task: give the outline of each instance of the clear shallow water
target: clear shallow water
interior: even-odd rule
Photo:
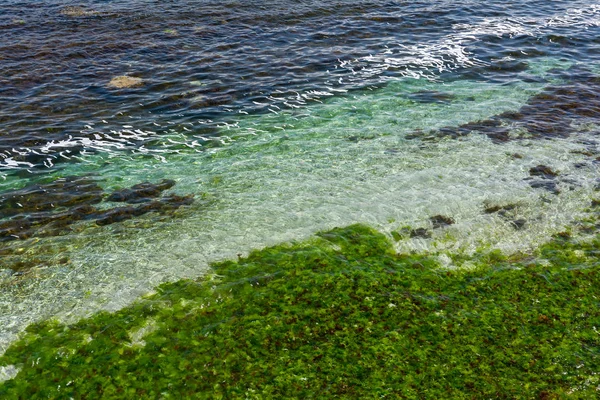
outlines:
[[[406,226],[431,228],[431,215],[450,215],[457,223],[442,230],[434,230],[430,239],[416,237],[398,242],[398,250],[471,251],[482,245],[514,251],[532,247],[580,216],[597,182],[597,111],[567,112],[560,117],[559,131],[542,139],[517,117],[503,119],[497,128],[511,131],[506,141],[481,130],[459,137],[446,132],[462,125],[522,109],[536,95],[546,96],[548,106],[558,101],[551,87],[590,87],[597,70],[597,43],[600,6],[586,2],[517,2],[512,5],[439,2],[337,2],[325,9],[315,2],[290,3],[180,2],[174,7],[158,2],[94,2],[84,9],[64,9],[68,2],[48,2],[35,6],[11,1],[0,16],[0,80],[0,143],[4,192],[68,176],[90,177],[106,194],[147,181],[174,180],[170,193],[195,195],[195,203],[167,214],[149,213],[103,227],[86,220],[75,222],[57,236],[40,235],[0,243],[5,266],[0,297],[0,346],[7,344],[28,323],[46,317],[74,318],[101,308],[118,309],[162,281],[201,275],[210,261],[230,257],[280,241],[304,238],[317,230],[363,221],[389,232]],[[560,173],[552,182],[560,193],[531,185],[530,168],[542,164]],[[111,77],[126,74],[142,78],[143,86],[127,89],[108,88]],[[518,204],[510,219],[482,212],[487,205]],[[531,114],[535,123],[547,122],[548,115]],[[526,219],[525,229],[515,229],[513,220]],[[106,210],[116,204],[104,201],[94,206]],[[31,263],[16,274],[18,262]]]

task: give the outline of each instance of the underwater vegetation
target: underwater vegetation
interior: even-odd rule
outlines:
[[[213,264],[213,273],[199,279],[163,284],[152,294],[115,313],[101,312],[70,325],[48,320],[31,326],[0,358],[0,371],[12,371],[13,378],[0,383],[1,399],[36,398],[400,398],[412,399],[513,398],[525,399],[594,398],[600,385],[600,311],[599,236],[577,239],[569,232],[560,233],[535,253],[506,256],[497,251],[481,251],[471,255],[448,254],[454,267],[440,267],[438,254],[397,254],[387,236],[360,224],[323,232],[304,242],[283,244],[250,253],[249,257]]]
[[[484,120],[470,122],[456,127],[445,127],[436,132],[428,132],[434,136],[457,138],[475,132],[486,135],[497,144],[520,138],[519,130],[524,137],[543,139],[558,137],[567,137],[576,131],[577,123],[583,121],[588,122],[597,121],[600,116],[600,98],[598,94],[599,78],[584,73],[580,76],[571,77],[568,83],[549,86],[542,92],[530,98],[527,103],[516,112],[509,111]],[[415,132],[408,137],[413,138],[420,137],[419,133]]]
[[[157,183],[144,182],[106,194],[93,177],[77,176],[68,176],[46,183],[36,183],[21,189],[0,193],[0,243],[34,238],[63,235],[73,231],[72,226],[78,223],[94,224],[103,226],[138,217],[148,213],[171,214],[182,206],[188,206],[194,202],[194,195],[162,194],[175,185],[175,181],[165,179]],[[1,266],[13,272],[26,271],[38,265],[44,265],[43,257],[35,257],[28,261],[22,255],[24,248],[1,247],[0,256],[4,256]],[[125,203],[125,206],[105,206],[106,203]],[[37,256],[41,256],[42,251],[38,250]],[[68,262],[65,256],[63,264]]]

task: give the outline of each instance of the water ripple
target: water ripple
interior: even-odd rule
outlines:
[[[296,2],[293,7],[281,1],[259,2],[209,1],[198,4],[180,0],[177,7],[145,1],[90,2],[84,7],[57,0],[35,4],[10,0],[0,18],[0,169],[6,172],[52,170],[61,162],[76,162],[88,152],[156,152],[176,146],[163,136],[191,135],[179,141],[197,150],[207,146],[194,145],[194,135],[206,138],[215,147],[229,141],[219,133],[245,113],[274,113],[299,109],[356,91],[380,87],[389,81],[405,78],[439,80],[452,76],[493,80],[514,79],[506,74],[526,70],[529,58],[559,54],[578,62],[596,61],[599,53],[595,49],[600,6],[583,1],[521,1],[508,5],[501,2],[412,2],[382,1],[354,2],[338,0],[326,6],[314,1]],[[112,78],[126,74],[141,79],[144,84],[126,90],[107,87]]]

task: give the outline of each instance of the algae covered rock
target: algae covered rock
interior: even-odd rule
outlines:
[[[538,165],[534,167],[533,167],[529,170],[529,174],[532,176],[538,176],[547,179],[554,179],[558,174],[559,173],[553,170],[549,167],[545,165]]]
[[[96,225],[106,225],[127,220],[152,212],[157,212],[163,214],[193,203],[194,195],[183,196],[172,194],[163,196],[163,192],[175,186],[175,181],[167,179],[157,183],[143,182],[128,188],[115,191],[107,196],[96,180],[91,177],[67,176],[48,183],[33,184],[21,189],[0,193],[0,242],[29,239],[33,237],[58,236],[71,230],[71,225],[83,221],[95,221]],[[95,205],[103,201],[118,202],[125,202],[133,205],[125,207],[102,208]]]
[[[135,185],[130,188],[115,191],[108,197],[107,201],[135,203],[147,201],[160,195],[165,190],[169,189],[175,185],[175,181],[166,179],[157,184],[153,184],[149,182],[145,182]]]
[[[452,225],[456,222],[454,219],[450,217],[442,215],[436,215],[429,218],[433,226],[433,229],[437,229]]]

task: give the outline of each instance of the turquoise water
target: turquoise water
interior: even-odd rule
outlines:
[[[538,96],[545,95],[548,109],[561,98],[560,88],[593,84],[597,69],[589,40],[597,29],[599,7],[586,4],[538,9],[543,15],[528,16],[517,7],[514,18],[499,14],[495,4],[457,10],[447,3],[418,2],[411,7],[395,3],[388,15],[380,3],[352,6],[342,3],[329,14],[320,8],[313,16],[310,5],[298,6],[308,14],[301,22],[280,21],[268,27],[253,26],[255,35],[270,44],[272,53],[302,49],[314,40],[316,55],[307,46],[304,55],[317,64],[298,71],[300,57],[255,69],[250,52],[234,55],[226,48],[221,56],[230,62],[237,78],[213,65],[214,73],[192,69],[199,44],[184,33],[197,27],[192,17],[171,33],[163,22],[158,36],[135,31],[132,41],[155,40],[156,46],[179,45],[186,61],[150,61],[140,49],[134,51],[143,72],[165,69],[161,78],[173,82],[161,88],[159,78],[141,77],[151,82],[140,88],[94,98],[94,90],[104,90],[111,75],[136,72],[136,61],[87,88],[90,104],[76,108],[77,96],[64,100],[74,108],[55,112],[62,130],[27,146],[27,139],[43,121],[19,130],[9,116],[0,121],[8,136],[0,187],[3,193],[71,176],[88,177],[104,190],[104,201],[94,205],[100,211],[118,207],[106,195],[143,182],[175,181],[168,193],[194,196],[194,202],[168,213],[151,212],[105,226],[83,219],[55,235],[35,234],[31,237],[0,242],[5,267],[0,270],[0,351],[8,345],[28,323],[53,316],[70,321],[100,309],[118,310],[162,282],[204,274],[211,261],[234,258],[253,249],[285,241],[305,238],[317,231],[358,222],[369,224],[391,235],[405,227],[429,229],[431,237],[405,237],[396,244],[398,251],[428,250],[438,254],[443,265],[453,268],[445,252],[471,253],[480,248],[498,248],[509,253],[532,248],[581,217],[597,184],[598,110],[561,116],[559,133],[541,137],[523,119],[503,116],[490,132],[476,127],[461,135],[447,133],[467,123],[492,120],[503,113],[521,111]],[[121,18],[143,17],[138,11],[124,12],[127,2],[111,2],[105,16],[59,14],[67,22],[116,24]],[[422,32],[418,26],[405,27],[407,40],[388,24],[407,24],[401,14],[425,11],[440,27]],[[338,24],[329,35],[320,31],[318,21],[335,21],[342,14],[354,22]],[[556,178],[536,180],[530,169],[543,164],[559,174]],[[514,204],[508,217],[484,212],[487,206]],[[450,216],[456,223],[441,229],[433,229],[431,216]],[[347,52],[336,55],[335,30],[345,33]],[[285,44],[278,45],[273,33],[285,31]],[[213,98],[217,92],[229,93],[221,105]],[[245,76],[250,83],[240,89],[233,82]],[[531,113],[533,121],[545,121],[552,116]],[[366,33],[358,34],[356,21],[364,21]],[[210,27],[210,41],[224,27]],[[44,100],[28,94],[32,107]],[[151,102],[160,97],[172,110]],[[236,20],[238,29],[249,29],[246,21]],[[256,50],[258,55],[270,55],[264,45]],[[531,12],[537,2],[523,2]],[[13,22],[4,29],[22,29]],[[230,36],[222,40],[241,46]],[[289,23],[300,31],[288,33]],[[187,93],[176,99],[171,91]],[[507,131],[505,140],[494,133]],[[549,43],[563,40],[558,49]],[[98,34],[108,41],[108,30]]]

